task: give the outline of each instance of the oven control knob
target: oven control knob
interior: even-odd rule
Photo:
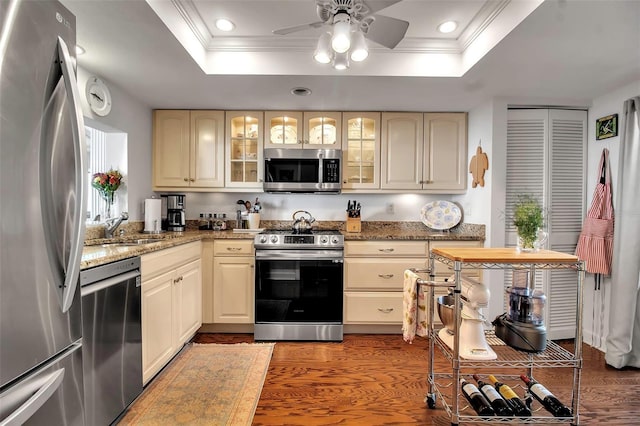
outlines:
[[[262,235],[264,236],[261,236],[259,241],[263,244],[267,242],[268,239],[266,235]]]
[[[278,237],[276,235],[272,235],[270,238],[271,243],[275,243],[274,244],[278,242]]]
[[[331,242],[333,244],[338,244],[340,240],[338,237],[339,236],[333,236]]]
[[[319,240],[321,244],[327,244],[329,240],[328,236],[321,236]]]

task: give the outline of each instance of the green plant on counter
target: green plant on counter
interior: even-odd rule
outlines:
[[[518,235],[521,239],[523,248],[529,249],[534,248],[534,243],[538,236],[538,231],[544,226],[544,216],[543,209],[538,200],[530,194],[523,194],[518,196],[517,200],[514,206],[514,212],[513,223],[517,230]]]

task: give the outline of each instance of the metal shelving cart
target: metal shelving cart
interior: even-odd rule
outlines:
[[[570,422],[574,425],[579,425],[578,404],[582,362],[582,291],[584,276],[584,265],[576,256],[544,249],[534,253],[518,253],[515,248],[433,248],[430,253],[430,281],[419,280],[417,284],[428,287],[429,342],[428,391],[425,401],[430,409],[436,408],[436,402],[440,401],[451,420],[451,424],[496,422],[507,423],[516,422],[524,424],[558,424]],[[576,295],[577,299],[576,322],[576,333],[573,353],[549,340],[544,351],[537,353],[530,353],[514,349],[507,345],[492,332],[486,332],[486,339],[498,356],[496,360],[475,360],[465,359],[459,356],[459,332],[461,313],[460,299],[462,271],[472,269],[511,269],[516,268],[529,268],[534,276],[536,270],[561,269],[575,270],[577,274]],[[573,369],[573,381],[571,403],[572,417],[553,417],[543,409],[537,411],[530,417],[484,417],[476,415],[469,406],[461,408],[460,402],[466,402],[460,391],[460,382],[461,371],[472,372],[489,369],[501,381],[511,381],[520,376],[498,373],[505,370],[524,369],[531,378],[534,368],[566,367]],[[455,281],[455,287],[449,283],[448,287],[453,288],[455,317],[454,322],[453,350],[441,340],[434,325],[434,289],[448,284],[435,282],[435,262],[441,262],[453,270]],[[434,373],[434,351],[436,345],[452,367],[449,373]]]

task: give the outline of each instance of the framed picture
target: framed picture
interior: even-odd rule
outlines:
[[[615,114],[603,117],[596,120],[596,139],[600,140],[617,136],[618,134],[618,114]]]

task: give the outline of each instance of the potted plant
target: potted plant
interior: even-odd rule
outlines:
[[[542,230],[544,223],[544,214],[543,209],[538,200],[533,196],[529,194],[523,194],[518,196],[517,200],[514,206],[513,223],[517,230],[518,238],[517,247],[518,251],[538,251],[546,239],[547,235]]]

